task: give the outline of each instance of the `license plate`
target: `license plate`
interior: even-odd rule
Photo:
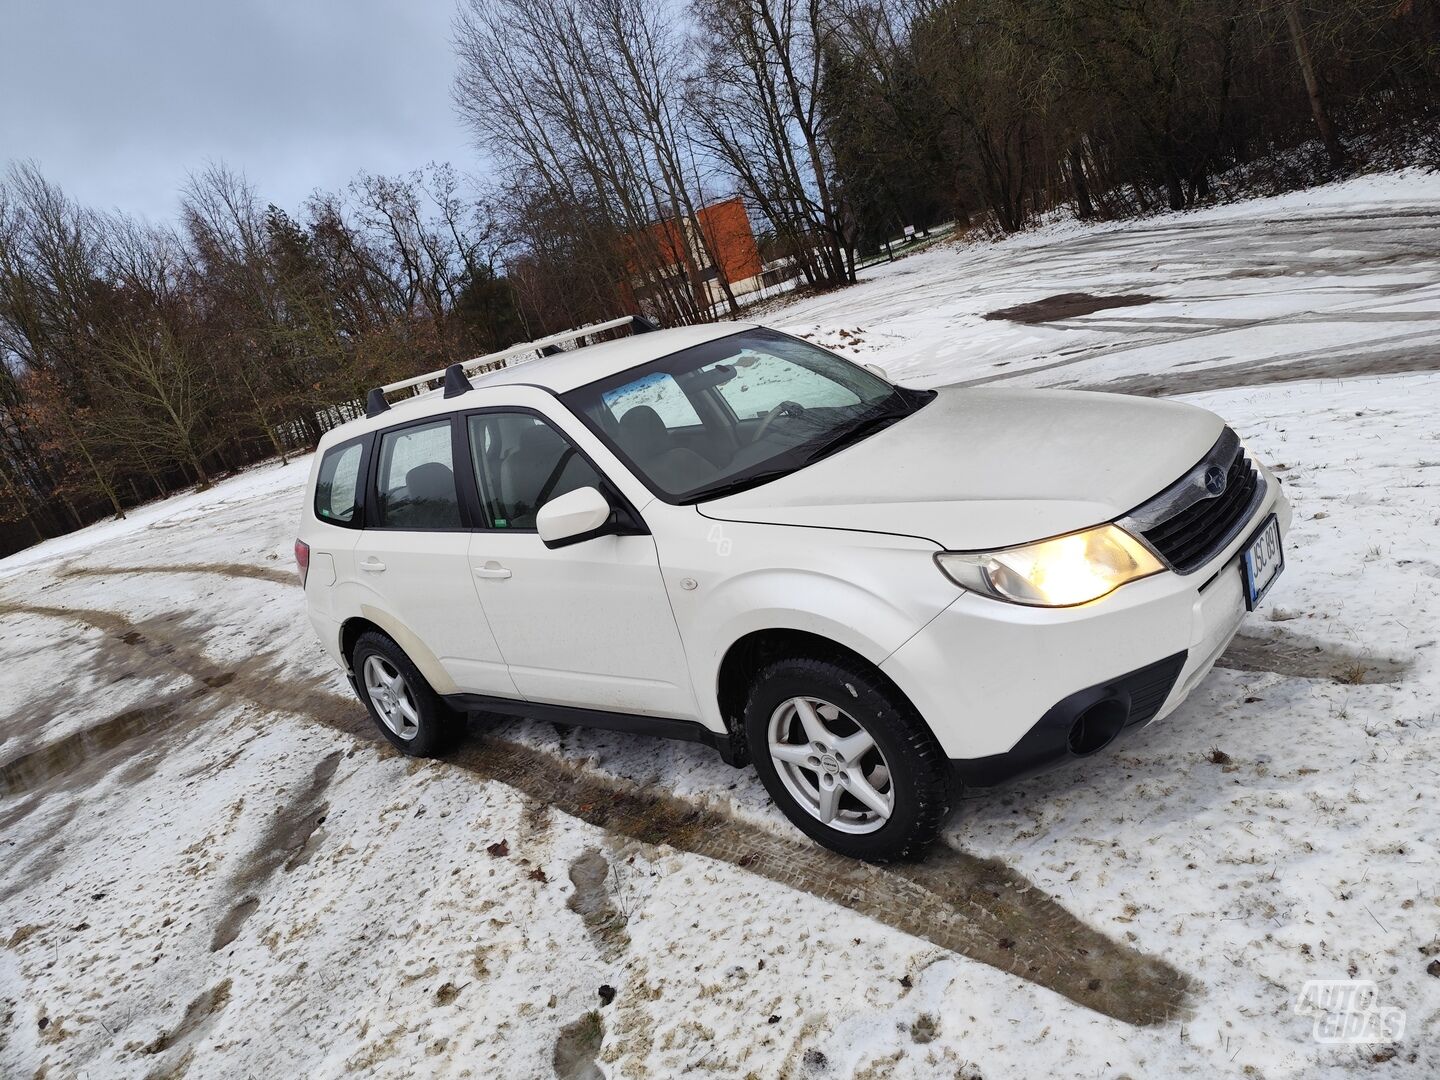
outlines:
[[[1272,514],[1249,542],[1243,552],[1241,564],[1245,586],[1247,609],[1255,610],[1284,568],[1284,558],[1278,521]]]

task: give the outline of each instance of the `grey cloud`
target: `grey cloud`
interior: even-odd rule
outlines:
[[[266,199],[296,210],[312,190],[341,188],[358,170],[392,173],[442,159],[472,169],[477,161],[449,100],[454,64],[449,42],[451,0],[233,0],[223,3],[212,0],[0,0],[0,159],[35,159],[45,173],[81,201],[100,208],[117,208],[158,220],[172,217],[187,173],[217,159],[245,172]]]

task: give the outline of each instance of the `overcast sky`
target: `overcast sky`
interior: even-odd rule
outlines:
[[[98,209],[119,209],[160,221],[174,218],[185,177],[211,159],[245,172],[263,199],[294,211],[315,188],[338,190],[359,170],[393,173],[448,159],[463,172],[475,172],[479,161],[449,101],[455,63],[449,41],[452,0],[0,0],[0,163],[29,158],[76,199]]]

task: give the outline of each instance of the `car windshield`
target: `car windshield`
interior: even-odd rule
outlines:
[[[774,331],[755,328],[687,349],[568,392],[563,399],[661,498],[673,503],[692,503],[724,495],[791,473],[913,412],[932,395],[897,388],[862,367],[814,345]]]

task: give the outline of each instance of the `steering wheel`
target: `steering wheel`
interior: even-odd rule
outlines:
[[[768,431],[778,417],[783,416],[790,418],[800,417],[806,412],[805,407],[793,401],[786,400],[781,402],[764,415],[752,436],[751,443],[757,443]]]

